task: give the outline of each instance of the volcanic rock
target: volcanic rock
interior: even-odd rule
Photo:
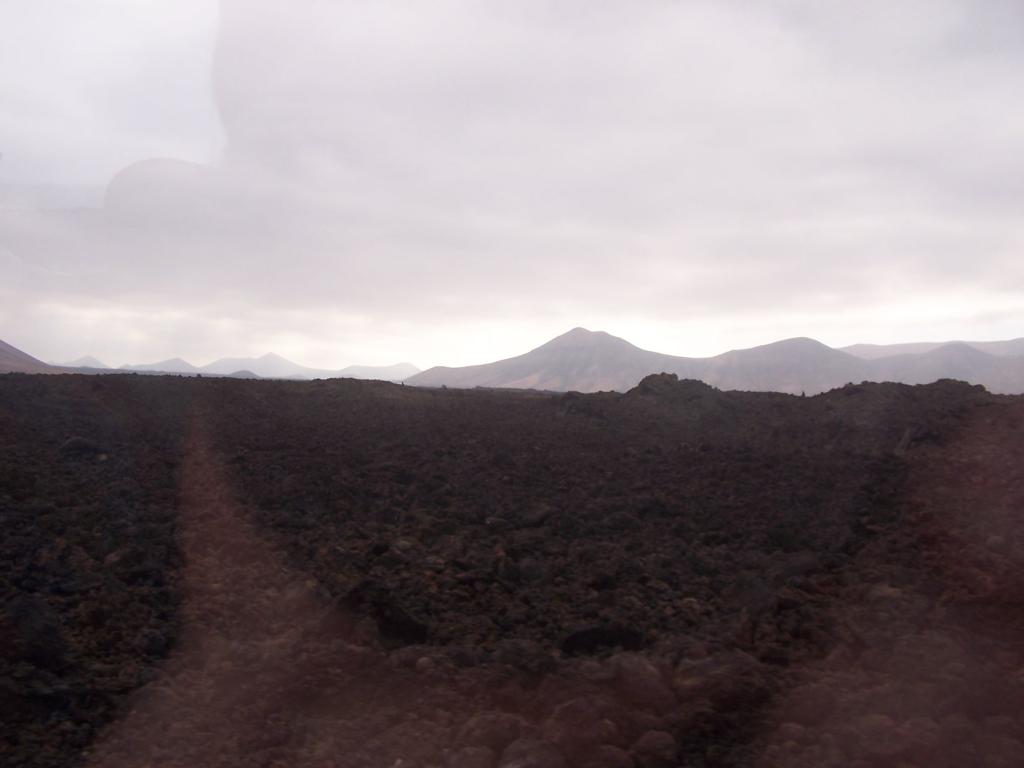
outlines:
[[[676,765],[678,746],[674,737],[669,733],[662,731],[647,731],[631,747],[630,752],[635,761],[638,768],[670,768]]]
[[[502,754],[498,768],[566,768],[566,762],[564,756],[558,748],[548,742],[526,736],[509,745]]]

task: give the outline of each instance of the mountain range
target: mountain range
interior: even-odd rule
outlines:
[[[0,340],[0,373],[121,373],[132,372],[162,374],[222,376],[240,378],[312,379],[321,378],[344,378],[373,379],[399,382],[421,371],[411,363],[401,363],[390,366],[351,366],[338,370],[315,369],[299,365],[273,353],[256,358],[223,358],[203,366],[196,366],[179,357],[149,364],[127,365],[114,369],[92,356],[85,356],[66,363],[49,364],[35,358]]]
[[[874,346],[862,357],[848,350],[835,349],[809,338],[794,338],[748,349],[734,350],[709,358],[681,357],[645,350],[611,334],[576,328],[523,355],[487,364],[456,368],[434,367],[407,379],[405,383],[422,386],[521,388],[587,392],[604,390],[627,391],[649,373],[673,373],[682,378],[698,379],[721,389],[816,394],[854,381],[893,381],[911,384],[928,383],[941,378],[955,378],[986,386],[992,393],[1024,393],[1024,355],[1009,354],[1015,348],[1024,348],[1024,340],[985,343],[1005,352],[997,355],[974,344],[955,342],[930,346],[923,352],[907,353],[900,344],[891,348],[892,354],[883,354]]]
[[[122,366],[121,370],[145,372],[158,372],[195,375],[195,374],[228,376],[244,374],[261,378],[295,379],[340,378],[374,379],[390,381],[401,381],[421,371],[411,363],[400,363],[389,366],[351,366],[339,370],[315,369],[297,364],[273,353],[269,353],[257,358],[223,358],[203,366],[195,366],[179,357],[154,363]]]
[[[51,366],[0,341],[0,372],[51,373],[117,373],[132,372],[284,379],[344,378],[383,379],[427,387],[474,388],[523,388],[558,391],[628,391],[648,374],[664,372],[702,381],[721,389],[816,394],[851,382],[882,381],[922,384],[948,377],[982,385],[994,393],[1024,393],[1024,339],[993,342],[957,342],[885,345],[856,345],[837,350],[809,338],[795,338],[704,358],[681,357],[642,349],[627,341],[604,332],[576,328],[522,355],[486,364],[454,368],[438,366],[422,372],[407,362],[385,367],[353,366],[339,370],[315,369],[299,365],[273,353],[256,358],[226,358],[197,367],[180,358],[110,369],[94,357],[84,357],[63,366]]]
[[[969,341],[941,342],[922,342],[885,345],[867,344],[857,344],[839,349],[865,359],[874,359],[904,354],[921,354],[931,352],[941,347],[951,344],[961,344],[997,356],[1019,356],[1024,355],[1024,337],[1011,340],[982,342]]]

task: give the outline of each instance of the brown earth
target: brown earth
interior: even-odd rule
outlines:
[[[0,377],[0,506],[5,534],[0,552],[0,702],[0,761],[5,765],[178,766],[586,766],[1019,765],[1022,749],[1024,542],[1016,529],[1022,498],[1022,402],[949,381],[926,387],[860,384],[815,397],[719,392],[697,383],[652,376],[626,396],[427,390],[365,382],[251,382],[140,377]]]

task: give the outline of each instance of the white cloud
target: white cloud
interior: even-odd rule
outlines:
[[[224,0],[213,82],[226,137],[224,161],[205,168],[164,163],[137,166],[114,182],[109,209],[93,220],[51,216],[0,220],[0,244],[24,265],[5,300],[26,310],[48,303],[154,309],[153,322],[139,322],[152,346],[195,358],[276,348],[318,366],[370,362],[465,363],[512,353],[576,324],[600,327],[669,353],[704,354],[792,335],[815,335],[832,344],[950,336],[1021,335],[1018,309],[1023,299],[1024,84],[1024,14],[1012,0],[980,4],[962,0],[772,2],[524,0],[514,4],[453,0],[418,2]],[[129,21],[85,35],[91,50],[42,67],[39,84],[56,84],[71,61],[88,60],[88,84],[44,89],[0,83],[33,107],[15,122],[30,156],[64,156],[63,147],[96,143],[107,164],[134,152],[202,160],[204,103],[177,110],[189,93],[174,83],[185,50],[189,83],[210,54],[192,14],[210,11],[198,0],[176,9],[159,2],[161,24]],[[93,62],[103,44],[129,28],[142,37],[113,49],[144,65],[126,83],[118,68]],[[43,347],[75,340],[75,322],[32,334]]]
[[[212,97],[209,77],[217,18],[217,0],[4,0],[0,15],[5,38],[0,48],[0,119],[0,183],[105,184],[121,167],[149,156],[174,156],[206,162],[216,158],[222,140]]]

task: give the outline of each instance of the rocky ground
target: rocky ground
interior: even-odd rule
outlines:
[[[1016,526],[1023,496],[1023,402],[948,381],[925,387],[861,384],[814,397],[722,392],[666,376],[650,377],[626,396],[435,390],[353,381],[299,383],[131,377],[0,377],[0,601],[0,701],[3,705],[0,760],[4,765],[184,766],[350,766],[492,768],[1024,764],[1023,540]]]
[[[177,484],[184,391],[173,382],[153,380],[145,387],[126,377],[0,376],[0,765],[72,766],[103,725],[117,716],[127,695],[156,677],[158,663],[175,644],[179,633],[177,574],[182,557],[176,542]]]

